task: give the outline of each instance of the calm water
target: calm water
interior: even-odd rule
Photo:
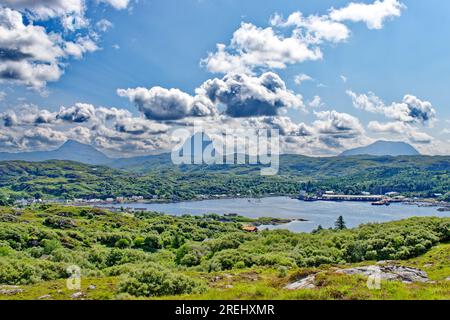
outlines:
[[[187,202],[159,204],[140,204],[142,203],[118,205],[118,207],[145,208],[149,210],[174,215],[188,214],[193,215],[202,215],[208,213],[215,213],[219,214],[234,213],[247,217],[255,218],[262,217],[275,217],[295,219],[303,218],[310,221],[302,222],[297,221],[279,226],[269,226],[270,229],[286,229],[296,232],[309,232],[321,225],[325,228],[332,227],[335,220],[341,215],[343,215],[348,227],[355,227],[363,223],[376,222],[384,222],[403,219],[414,216],[432,216],[449,217],[450,213],[438,212],[436,207],[421,207],[399,204],[393,204],[389,206],[373,206],[369,203],[357,202],[305,202],[285,197],[273,197],[260,199],[227,199]]]

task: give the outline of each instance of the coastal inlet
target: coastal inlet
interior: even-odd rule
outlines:
[[[231,213],[250,218],[255,218],[267,217],[294,220],[286,224],[264,225],[257,227],[261,230],[265,228],[274,229],[287,229],[293,232],[310,232],[320,225],[325,228],[334,227],[334,223],[339,216],[343,216],[348,227],[352,228],[365,223],[394,221],[416,216],[433,216],[448,217],[450,212],[438,211],[436,207],[406,205],[399,203],[394,203],[389,206],[373,206],[369,203],[363,202],[338,202],[322,201],[306,202],[286,197],[268,197],[270,198],[254,199],[244,198],[209,200],[172,203],[128,203],[108,205],[108,207],[139,209],[160,212],[172,215],[201,215],[213,213],[224,215]]]

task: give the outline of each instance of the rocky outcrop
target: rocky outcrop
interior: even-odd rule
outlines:
[[[285,286],[284,289],[290,290],[309,289],[313,289],[316,287],[315,282],[315,274],[313,274],[305,277],[293,283],[291,283]]]
[[[430,281],[426,273],[419,269],[401,266],[391,265],[378,265],[374,266],[366,266],[354,268],[346,269],[340,269],[335,272],[337,273],[353,275],[374,276],[378,276],[382,280],[396,280],[401,281],[405,283],[422,282],[428,282]]]
[[[85,297],[85,293],[81,292],[77,292],[71,295],[72,300],[73,299],[79,299]]]
[[[0,215],[0,222],[7,222],[11,223],[18,222],[19,219],[15,216],[10,214],[3,214],[5,215]]]
[[[1,287],[0,288],[0,295],[15,295],[23,292],[24,290],[17,286],[3,286]]]

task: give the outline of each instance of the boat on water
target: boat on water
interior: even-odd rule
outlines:
[[[316,196],[312,196],[302,195],[297,198],[297,199],[301,201],[309,202],[313,202],[321,200]]]
[[[304,200],[302,201],[309,202],[315,202],[320,200],[316,197],[307,197],[301,200]]]
[[[372,203],[373,206],[390,206],[390,204],[389,200],[385,200],[387,199],[384,200],[373,202]]]

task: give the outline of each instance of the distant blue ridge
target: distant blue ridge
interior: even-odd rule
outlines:
[[[383,156],[417,156],[421,154],[413,147],[409,144],[404,142],[384,141],[378,141],[368,146],[357,148],[345,151],[339,156],[355,156],[360,155]]]

